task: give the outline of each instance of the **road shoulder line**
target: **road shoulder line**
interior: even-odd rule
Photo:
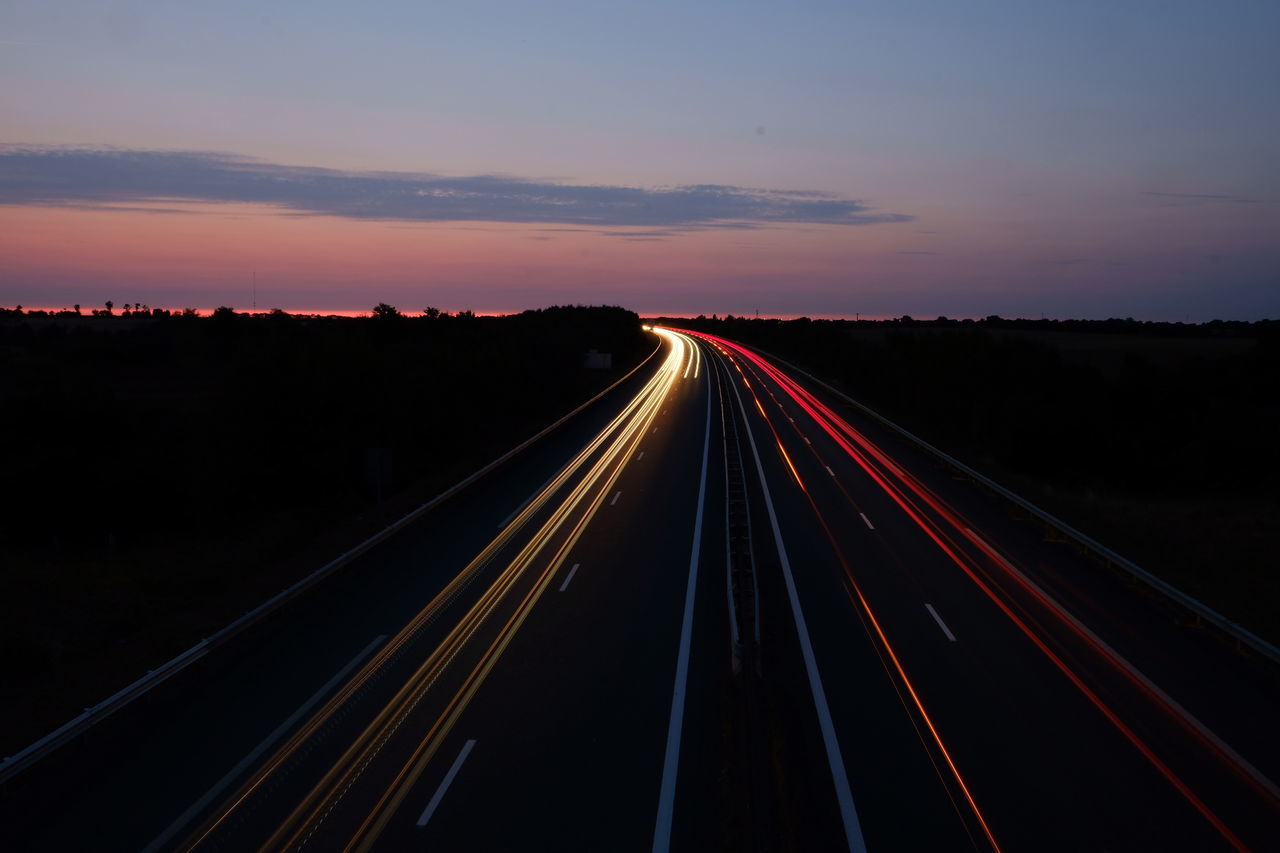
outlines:
[[[669,850],[674,810],[674,800],[678,769],[684,705],[687,686],[693,616],[702,534],[711,429],[711,387],[708,379],[707,386],[706,424],[699,490],[694,523],[694,534],[691,549],[689,575],[686,590],[672,701],[652,849],[656,853],[665,853]]]

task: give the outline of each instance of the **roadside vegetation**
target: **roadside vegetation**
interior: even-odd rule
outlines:
[[[366,318],[293,316],[279,311],[249,316],[224,307],[207,317],[130,305],[119,313],[109,304],[93,313],[0,310],[0,446],[5,447],[5,505],[0,517],[0,754],[9,754],[218,628],[530,436],[628,371],[654,347],[635,314],[617,307],[560,307],[496,318],[429,310],[412,318],[383,303]],[[588,349],[613,353],[612,370],[584,369]]]
[[[979,320],[789,321],[698,317],[689,326],[759,347],[797,364],[1264,637],[1280,641],[1280,574],[1276,571],[1280,533],[1280,321],[1189,324],[1124,321]]]

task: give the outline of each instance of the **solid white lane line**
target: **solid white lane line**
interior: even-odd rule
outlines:
[[[617,491],[614,496],[610,502],[610,507],[616,504],[621,494],[621,491]]]
[[[708,378],[706,417],[703,456],[690,559],[689,577],[686,590],[667,739],[652,850],[656,853],[667,853],[670,846],[684,707],[687,684],[695,593],[697,582],[706,488],[711,428],[711,387]]]
[[[463,763],[476,743],[476,739],[468,739],[456,759],[416,823],[419,828],[425,826],[433,814]]]
[[[844,827],[847,846],[851,853],[866,853],[867,847],[862,834],[845,767],[803,613],[801,609],[791,567],[759,453],[741,395],[734,386],[743,419],[744,427],[751,447],[783,573],[792,613],[812,694]]]
[[[864,513],[860,512],[859,514],[861,518],[869,529],[874,531],[875,529],[872,523]]]
[[[644,451],[640,451],[637,456],[636,459],[638,461],[644,458],[645,453]]]
[[[932,605],[926,602],[925,606],[937,624],[946,636],[950,642],[956,642],[956,638],[949,628],[943,621]]]
[[[184,828],[186,824],[199,814],[233,782],[238,778],[284,735],[307,713],[387,639],[387,635],[379,635],[272,732],[199,799],[184,812],[144,849],[145,853],[165,848],[175,835]]]
[[[834,471],[832,470],[830,466],[824,466],[829,474],[830,476],[834,477],[835,475]]]
[[[565,591],[575,574],[580,564],[574,563],[572,567],[561,586],[559,590],[561,592]]]

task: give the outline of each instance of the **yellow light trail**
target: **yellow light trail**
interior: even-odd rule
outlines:
[[[229,799],[219,815],[205,825],[183,849],[191,849],[197,846],[274,772],[284,763],[389,661],[393,659],[406,643],[445,606],[449,604],[473,578],[523,527],[607,440],[609,435],[630,418],[634,418],[652,389],[655,380],[651,380],[609,424],[605,426],[507,526],[394,637],[305,724]],[[664,371],[670,371],[673,353],[669,353],[654,379]]]
[[[350,850],[365,851],[370,849],[428,764],[484,680],[555,575],[613,487],[624,465],[612,463],[629,459],[659,412],[684,358],[686,339],[673,333],[655,330],[672,341],[672,353],[662,371],[668,374],[666,382],[656,383],[637,415],[623,430],[586,478],[574,490],[540,532],[538,544],[531,543],[512,565],[520,564],[519,573],[523,572],[573,511],[589,493],[595,492],[585,514],[575,525],[548,565],[448,706],[408,760],[346,848]],[[613,469],[600,482],[600,477],[611,465]]]
[[[365,849],[371,845],[518,629],[609,492],[635,448],[651,426],[676,379],[689,349],[697,350],[686,337],[662,329],[654,331],[668,341],[669,353],[656,373],[627,404],[500,533],[271,758],[184,847],[188,850],[200,845],[241,804],[308,741],[345,703],[473,579],[598,451],[600,455],[538,531],[464,615],[435,650],[297,806],[266,843],[264,849],[281,849],[305,843],[447,668],[579,507],[586,503],[586,511],[498,635],[365,822],[350,845]]]

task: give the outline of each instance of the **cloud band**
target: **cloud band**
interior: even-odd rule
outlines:
[[[474,221],[557,224],[603,227],[688,228],[734,228],[803,223],[852,226],[912,221],[910,214],[874,212],[863,202],[814,191],[766,190],[720,185],[692,185],[651,188],[553,183],[496,175],[449,177],[426,173],[350,172],[322,168],[291,166],[227,154],[91,148],[40,147],[0,145],[0,204],[87,206],[170,203],[177,201],[254,203],[271,205],[300,214],[422,222]]]

